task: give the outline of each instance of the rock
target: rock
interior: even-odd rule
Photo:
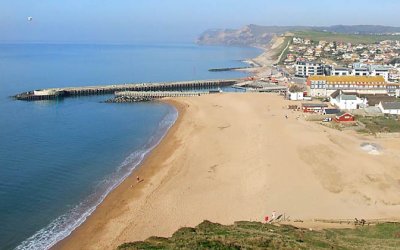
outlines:
[[[131,96],[118,96],[105,101],[105,103],[131,103],[142,102],[146,102],[153,101],[153,99],[149,97],[145,97]]]

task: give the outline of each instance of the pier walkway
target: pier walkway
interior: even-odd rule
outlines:
[[[236,84],[241,79],[229,79],[227,80],[210,80],[188,81],[172,82],[150,83],[134,83],[114,85],[105,85],[95,86],[79,87],[57,88],[38,90],[17,94],[14,98],[21,100],[33,101],[36,100],[47,100],[56,99],[61,97],[93,95],[114,94],[115,92],[130,91],[173,91],[197,89],[202,89],[229,86]]]

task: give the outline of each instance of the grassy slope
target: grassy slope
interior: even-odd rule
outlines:
[[[291,42],[293,38],[292,36],[286,36],[284,40],[281,45],[273,50],[273,54],[272,58],[276,60],[277,59],[278,59],[282,52],[287,46],[288,42],[292,43]],[[283,57],[282,55],[281,61],[285,60],[288,52],[288,49],[285,49],[287,50],[283,52]]]
[[[373,133],[373,134],[383,132],[400,132],[400,121],[397,120],[392,117],[386,117],[382,116],[374,117],[369,117],[357,116],[357,120],[361,122],[366,125],[365,129],[360,131],[360,132]]]
[[[358,43],[366,43],[368,44],[378,42],[385,40],[400,40],[400,36],[396,35],[364,35],[346,34],[326,32],[312,31],[298,31],[293,33],[295,36],[313,40],[314,41],[320,41],[322,40],[330,42],[331,41],[343,42]]]
[[[174,233],[171,238],[152,237],[143,242],[128,243],[121,245],[118,249],[122,250],[145,249],[399,249],[400,245],[400,223],[391,223],[379,224],[375,226],[369,226],[359,227],[355,229],[334,229],[319,231],[313,231],[296,228],[292,226],[277,226],[255,222],[238,222],[233,225],[225,226],[218,224],[205,221],[195,228],[183,228]]]

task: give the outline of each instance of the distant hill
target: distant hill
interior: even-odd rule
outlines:
[[[396,33],[400,33],[400,27],[383,26],[379,25],[350,25],[352,26],[344,25],[334,25],[336,26],[325,27],[321,27],[314,29],[317,31],[324,31],[337,33],[348,34],[374,35],[383,35]]]
[[[258,46],[267,45],[273,37],[284,34],[288,32],[323,32],[327,34],[365,35],[374,35],[378,36],[385,35],[391,35],[396,33],[400,33],[400,27],[396,27],[373,25],[338,25],[326,27],[306,26],[263,26],[251,24],[239,29],[216,29],[208,30],[201,34],[197,41],[199,44],[218,45]]]

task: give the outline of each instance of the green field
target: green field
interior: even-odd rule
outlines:
[[[356,120],[364,124],[366,128],[358,132],[367,133],[373,133],[371,134],[381,133],[400,132],[400,121],[392,117],[378,116],[380,117],[368,117],[358,116],[357,115]]]
[[[387,223],[370,226],[361,226],[354,229],[328,229],[321,231],[302,229],[291,226],[277,226],[255,222],[238,222],[233,225],[227,226],[205,221],[195,228],[183,228],[174,233],[171,238],[152,237],[143,242],[128,243],[121,245],[118,249],[122,250],[145,249],[399,249],[400,245],[400,223]]]
[[[315,41],[322,41],[320,40],[331,42],[335,41],[337,42],[356,43],[360,43],[369,44],[378,42],[386,40],[400,40],[400,35],[364,35],[346,34],[326,32],[314,31],[296,31],[298,32],[293,32],[294,36],[312,40]]]

